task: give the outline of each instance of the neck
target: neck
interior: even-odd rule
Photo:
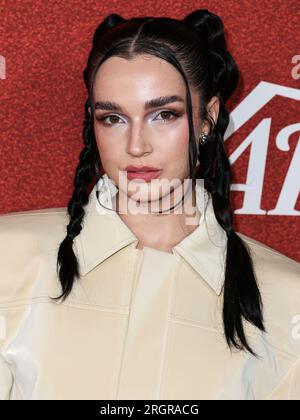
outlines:
[[[151,202],[143,203],[143,211],[132,213],[129,211],[124,211],[132,208],[129,204],[131,199],[120,191],[117,192],[114,200],[114,206],[120,217],[135,235],[139,240],[139,244],[142,245],[167,250],[178,243],[198,227],[201,214],[197,206],[195,186],[189,188],[180,196],[176,195],[176,200],[174,200],[174,190],[170,195],[167,206],[163,204],[161,198],[158,209],[155,207],[155,212],[151,212],[153,207],[148,211],[144,211],[149,209]],[[167,211],[173,207],[173,210]],[[121,201],[122,205],[118,206]],[[123,203],[127,204],[125,207]]]

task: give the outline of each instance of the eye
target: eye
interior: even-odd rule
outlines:
[[[172,120],[180,116],[179,115],[179,114],[173,111],[161,111],[158,115],[159,117],[159,115],[163,116],[167,116],[161,119],[161,121],[167,121]],[[155,119],[157,119],[156,117]],[[160,120],[159,118],[158,120]]]
[[[108,126],[114,125],[120,122],[118,120],[122,121],[121,120],[119,116],[112,114],[104,116],[100,117],[97,117],[96,115],[96,119],[106,125],[110,125]],[[113,119],[109,121],[114,121],[111,123],[107,122],[108,120],[109,119]]]
[[[106,126],[110,126],[118,124],[122,121],[120,117],[118,115],[112,114],[96,117],[96,119]],[[178,113],[174,111],[164,110],[166,111],[162,111],[156,116],[155,120],[166,122],[170,120],[172,120],[179,117]],[[161,120],[156,117],[158,116],[160,115],[162,116]]]

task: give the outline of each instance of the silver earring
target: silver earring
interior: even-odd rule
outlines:
[[[209,135],[207,135],[203,132],[202,131],[199,137],[199,142],[202,146],[203,145],[206,143],[208,136]]]

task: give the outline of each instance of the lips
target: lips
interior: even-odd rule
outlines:
[[[160,169],[158,168],[146,166],[137,167],[133,166],[129,166],[124,169],[128,171],[129,172],[140,172],[138,173],[153,172],[160,171]]]
[[[151,180],[152,179],[157,178],[161,172],[161,170],[149,170],[145,171],[127,171],[127,176],[128,180],[133,180],[137,181],[139,180],[147,182],[150,182]]]

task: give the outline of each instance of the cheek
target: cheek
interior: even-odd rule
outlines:
[[[186,167],[188,164],[188,159],[189,137],[189,132],[187,122],[185,122],[182,124],[177,126],[176,130],[170,132],[168,136],[167,142],[165,144],[164,153],[168,160],[172,165],[176,169]]]
[[[95,123],[94,129],[96,142],[101,161],[104,168],[109,167],[115,163],[113,162],[118,162],[120,150],[120,146],[118,141],[114,141],[111,137],[111,135],[106,134],[104,130],[99,129]]]

